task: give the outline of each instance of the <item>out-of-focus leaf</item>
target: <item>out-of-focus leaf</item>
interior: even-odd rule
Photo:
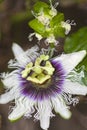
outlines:
[[[5,0],[0,0],[0,3],[4,1]]]
[[[66,38],[64,47],[64,51],[67,53],[76,52],[76,51],[85,50],[87,51],[87,27],[84,27],[82,28],[75,33],[71,35],[71,36]],[[87,55],[84,59],[78,66],[79,67],[83,65],[85,65],[87,71]]]
[[[20,12],[15,14],[11,16],[10,20],[12,24],[18,23],[25,20],[30,19],[32,16],[30,12],[31,11],[23,11],[25,12]]]

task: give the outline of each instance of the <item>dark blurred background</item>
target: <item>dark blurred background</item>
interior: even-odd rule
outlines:
[[[25,50],[28,47],[35,45],[37,41],[34,40],[31,42],[28,41],[28,34],[34,31],[28,27],[28,21],[33,18],[32,14],[31,13],[32,7],[37,0],[0,0],[0,72],[7,71],[7,63],[13,56],[11,49],[12,43],[15,42],[22,46]],[[75,106],[76,107],[71,107],[72,114],[72,118],[69,120],[65,120],[63,119],[58,115],[54,118],[51,119],[51,124],[49,130],[54,130],[52,129],[59,130],[87,130],[87,102],[86,98],[80,97],[81,101],[80,101],[79,105]],[[86,26],[87,26],[87,0],[59,0],[60,5],[57,7],[58,11],[63,12],[65,15],[65,20],[69,19],[70,20],[74,20],[76,24],[76,26],[72,26],[72,30],[71,30],[70,34],[76,31],[80,28]],[[41,128],[39,126],[39,122],[35,122],[34,123],[33,118],[28,120],[23,118],[18,121],[14,123],[9,122],[7,118],[8,117],[9,107],[12,104],[8,104],[6,105],[0,105],[0,130],[41,130]],[[0,81],[0,93],[1,95],[4,91],[3,86]],[[63,52],[63,48],[62,43],[59,48],[59,53]],[[59,1],[56,0],[52,2],[54,3],[52,4]],[[44,2],[48,2],[48,0],[43,0]]]

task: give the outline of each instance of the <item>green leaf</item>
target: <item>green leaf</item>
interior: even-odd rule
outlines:
[[[33,20],[29,22],[29,26],[37,32],[41,34],[43,34],[45,32],[45,28],[43,24],[36,19]]]
[[[47,32],[45,26],[40,22],[36,19],[33,20],[28,23],[30,27],[34,30],[36,31],[34,32],[36,32],[43,36],[43,37],[47,37],[49,34],[49,32]]]
[[[61,26],[61,22],[64,21],[64,14],[63,13],[59,13],[51,20],[50,25],[51,29],[52,28],[54,36],[56,37],[60,36],[58,37],[64,37],[65,35],[65,29]]]
[[[53,33],[56,38],[59,37],[65,37],[65,29],[61,27],[57,26],[53,29]]]
[[[44,10],[50,7],[49,6],[49,5],[43,2],[39,2],[41,1],[38,2],[34,5],[33,10],[35,13],[39,13]]]
[[[5,0],[0,0],[0,3],[4,1]]]
[[[43,2],[38,2],[34,5],[33,9],[34,13],[37,13],[35,14],[40,15],[41,12],[42,14],[42,12],[47,16],[50,18],[52,17],[50,13],[51,8],[50,5],[47,4]]]
[[[64,51],[67,53],[75,52],[78,51],[83,50],[87,50],[87,27],[84,27],[80,29],[75,33],[71,35],[71,36],[66,38],[64,47]],[[83,65],[86,67],[86,71],[87,69],[87,55],[84,59],[78,66],[79,67]]]
[[[28,11],[22,11],[20,12],[15,14],[10,17],[10,20],[12,24],[20,23],[21,22],[25,20],[29,20],[32,16],[30,12]]]
[[[34,5],[33,9],[35,13],[39,13],[36,15],[39,16],[40,15],[39,12],[40,14],[43,10],[44,16],[44,17],[48,18],[50,22],[49,23],[48,29],[47,26],[42,23],[37,19],[35,19],[29,22],[29,26],[36,32],[40,34],[43,38],[45,38],[49,37],[53,35],[56,37],[54,38],[60,37],[64,37],[65,35],[65,29],[62,27],[61,22],[64,21],[64,14],[59,12],[58,13],[56,16],[52,17],[52,15],[50,13],[51,7],[47,4],[43,2],[38,2]]]
[[[59,13],[51,20],[50,25],[51,27],[58,26],[59,23],[60,25],[63,20],[64,22],[64,14],[63,13]]]

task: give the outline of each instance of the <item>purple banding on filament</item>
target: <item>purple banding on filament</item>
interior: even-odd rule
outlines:
[[[65,79],[65,72],[63,68],[61,63],[56,61],[51,61],[52,66],[56,69],[55,70],[48,84],[48,82],[43,83],[44,86],[47,86],[43,88],[44,87],[40,87],[40,83],[39,86],[37,83],[36,85],[30,81],[29,81],[24,78],[22,78],[22,75],[19,76],[20,80],[20,91],[22,95],[26,96],[35,100],[41,100],[49,98],[52,96],[56,96],[56,94],[60,94],[63,90],[63,87]]]

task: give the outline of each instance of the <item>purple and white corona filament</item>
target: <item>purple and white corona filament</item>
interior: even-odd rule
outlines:
[[[77,82],[72,82],[68,77],[69,74],[78,64],[85,56],[86,55],[86,51],[85,50],[69,54],[62,54],[61,56],[50,59],[48,55],[40,55],[38,52],[38,47],[36,46],[24,52],[21,47],[16,44],[13,44],[13,47],[12,47],[15,58],[15,60],[14,61],[10,61],[8,65],[9,68],[15,68],[15,70],[8,74],[5,74],[5,73],[1,75],[3,84],[8,91],[4,94],[0,96],[0,103],[2,104],[7,103],[15,99],[15,107],[14,105],[13,110],[10,114],[8,118],[11,120],[16,120],[22,116],[31,117],[31,114],[37,110],[37,113],[33,116],[38,120],[40,120],[40,125],[43,130],[47,130],[49,127],[50,122],[50,118],[53,116],[52,111],[53,109],[58,113],[64,118],[66,119],[70,118],[71,114],[68,107],[70,103],[74,103],[72,95],[86,95],[87,93],[87,87],[84,85],[82,85]]]

